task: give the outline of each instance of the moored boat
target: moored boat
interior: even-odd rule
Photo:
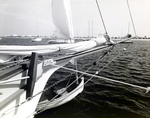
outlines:
[[[66,65],[67,63],[72,62],[76,68],[78,58],[101,50],[109,48],[113,45],[112,44],[108,44],[105,38],[103,37],[86,41],[81,41],[75,42],[73,39],[73,32],[71,16],[70,7],[70,0],[52,0],[53,15],[53,19],[54,23],[57,27],[55,33],[54,31],[54,36],[58,39],[63,39],[68,41],[64,43],[59,43],[61,42],[56,40],[54,43],[49,42],[48,44],[42,45],[1,45],[0,48],[0,79],[0,118],[21,118],[34,117],[35,113],[41,110],[46,109],[40,106],[44,103],[48,101],[48,104],[46,108],[52,108],[59,106],[71,100],[83,91],[84,85],[84,78],[76,78],[70,83],[67,81],[62,81],[62,80],[54,82],[49,88],[52,92],[50,96],[43,98],[40,96],[46,91],[45,87],[46,83],[53,73],[60,68]],[[54,85],[59,84],[59,89]],[[66,86],[68,84],[72,84],[72,86]],[[61,9],[56,9],[59,7]],[[40,42],[41,40],[36,41]]]

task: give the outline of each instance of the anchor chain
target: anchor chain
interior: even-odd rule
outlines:
[[[14,61],[14,63],[0,68],[0,71],[2,71],[15,66],[23,64],[26,62],[30,61],[28,59],[26,60],[22,60]]]
[[[13,107],[6,111],[2,114],[1,113],[0,117],[2,117],[7,114],[11,112],[19,107],[25,103],[31,100],[35,97],[44,92],[45,92],[58,84],[63,81],[67,79],[67,77],[71,76],[73,73],[71,73],[71,74],[66,76],[62,79],[61,79],[53,84],[46,88],[42,91],[39,92],[33,96],[28,98],[23,102]],[[19,60],[18,62],[11,65],[4,67],[6,68],[1,68],[0,71],[5,70],[7,68],[9,68],[17,65],[22,64],[27,61],[29,60],[23,60],[20,62]],[[104,58],[105,56],[105,55],[109,54],[109,51],[110,53],[113,48],[112,49],[106,52],[103,56],[98,58],[96,61],[96,62],[94,62],[92,66],[93,66],[100,60]],[[42,109],[40,110],[35,111],[32,115],[36,115],[40,113],[42,112],[40,111],[44,111]],[[81,76],[85,74],[86,73],[82,73],[82,75]],[[98,70],[96,73],[97,75]],[[64,69],[66,69],[65,67]]]
[[[53,84],[46,88],[42,91],[38,92],[38,93],[31,97],[29,97],[24,101],[23,102],[18,104],[7,110],[1,114],[0,113],[0,118],[8,114],[18,108],[25,103],[31,100],[40,94],[45,92],[49,90],[50,89],[63,81],[65,81],[68,77],[72,75],[74,73],[72,73],[66,76],[62,79],[61,79],[58,81],[57,81]]]
[[[107,51],[102,55],[97,58],[95,62],[93,62],[93,63],[85,72],[85,73],[91,69],[92,67],[96,65],[96,63],[102,59],[112,51],[115,45],[113,47]],[[44,111],[48,109],[49,108],[46,108],[47,105],[55,99],[58,95],[57,95],[49,101],[45,106],[40,109],[39,109],[33,113],[31,114],[34,115],[34,116],[38,114],[39,114]],[[78,80],[75,80],[65,88],[69,88],[72,84],[76,82]],[[84,75],[86,74],[82,73],[81,74],[78,78],[82,78],[83,74]],[[70,70],[70,71],[77,72],[79,71],[72,69],[70,69]],[[84,85],[88,82],[89,81],[87,81]],[[62,92],[62,93],[63,94],[65,91]],[[64,69],[66,69],[65,66]],[[53,65],[56,66],[58,65]],[[63,68],[63,67],[62,66],[62,68]],[[78,89],[79,89],[79,88],[78,87]]]

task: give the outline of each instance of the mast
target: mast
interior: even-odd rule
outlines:
[[[88,21],[88,37],[90,37],[90,21]]]
[[[128,35],[129,33],[130,27],[130,23],[129,21],[128,28]]]
[[[39,23],[38,25],[39,21],[38,16],[37,14],[37,37],[39,34]]]
[[[92,21],[92,38],[93,36],[93,19]]]

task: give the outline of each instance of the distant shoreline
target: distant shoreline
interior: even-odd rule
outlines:
[[[134,40],[139,41],[150,41],[150,39],[131,39],[127,41],[136,41]],[[121,41],[121,39],[113,39],[111,40],[117,41]]]

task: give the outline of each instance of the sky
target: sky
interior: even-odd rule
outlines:
[[[51,36],[53,32],[55,29],[55,27],[52,21],[51,10],[51,0],[0,0],[0,35],[10,35],[14,34],[21,35],[34,35]],[[99,13],[97,5],[95,0],[70,0],[71,2],[72,15],[74,32],[74,36],[96,36],[101,33],[105,33],[104,27]],[[107,31],[110,36],[125,36],[128,32],[133,35],[135,35],[133,28],[129,11],[126,0],[96,0],[98,1],[106,28]],[[128,0],[136,32],[137,36],[146,36],[150,37],[150,0]]]

